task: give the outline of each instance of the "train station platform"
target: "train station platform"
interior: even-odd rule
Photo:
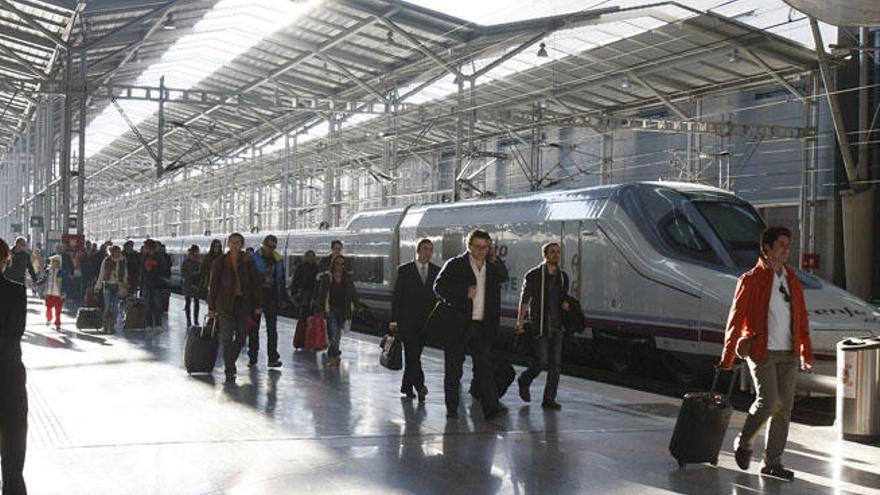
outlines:
[[[680,400],[565,376],[560,387],[561,412],[546,412],[539,403],[523,404],[512,387],[503,401],[510,409],[510,416],[488,423],[482,421],[478,406],[463,398],[468,413],[449,421],[445,416],[442,388],[442,352],[427,348],[423,359],[429,391],[426,405],[399,397],[400,374],[378,366],[378,338],[349,332],[343,339],[341,368],[325,368],[322,355],[291,349],[293,321],[282,317],[279,327],[283,368],[267,371],[264,351],[257,370],[248,370],[242,355],[237,385],[224,386],[221,366],[212,377],[188,377],[182,362],[185,322],[182,299],[173,296],[167,330],[159,332],[128,332],[109,337],[76,331],[72,315],[65,315],[61,333],[45,325],[41,301],[30,299],[28,327],[23,343],[30,397],[29,447],[25,474],[31,494],[88,495],[103,494],[172,495],[326,493],[490,494],[494,493],[577,494],[754,494],[880,493],[880,448],[836,440],[832,427],[793,425],[784,461],[798,476],[792,484],[758,476],[758,460],[747,473],[736,468],[730,444],[745,415],[735,413],[718,466],[691,465],[681,470],[667,450]],[[533,385],[533,395],[540,396],[543,374]]]

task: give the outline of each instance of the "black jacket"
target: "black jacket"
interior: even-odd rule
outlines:
[[[422,332],[426,320],[436,301],[436,297],[433,291],[434,282],[440,270],[438,266],[429,262],[426,281],[423,285],[415,260],[398,266],[392,301],[391,316],[391,321],[397,323],[402,334],[418,334]]]
[[[476,285],[476,278],[470,264],[469,253],[466,252],[448,260],[440,271],[434,285],[434,290],[436,295],[465,317],[469,322],[473,309],[472,301],[467,297],[468,287]],[[483,326],[485,330],[495,333],[499,327],[501,298],[500,288],[501,282],[500,277],[494,264],[486,262],[486,283]]]
[[[349,321],[353,319],[353,307],[363,307],[358,295],[351,276],[346,275],[343,279],[344,288],[343,315],[344,320]],[[330,311],[329,299],[331,286],[332,275],[328,272],[324,272],[319,275],[317,299],[316,297],[316,302],[320,311]]]
[[[528,303],[529,307],[528,317],[529,321],[532,325],[535,335],[543,336],[546,330],[549,314],[548,301],[544,298],[543,320],[540,319],[542,314],[541,307],[542,296],[541,292],[542,286],[542,276],[546,264],[542,263],[525,274],[520,299],[520,304]],[[562,289],[559,296],[559,305],[563,303],[568,292],[570,283],[568,274],[561,270],[561,268],[557,270],[561,277]],[[546,284],[544,284],[545,295],[547,289]]]
[[[25,330],[27,314],[27,308],[26,291],[24,285],[6,279],[4,275],[0,275],[0,315],[0,374],[13,374],[24,370],[21,360],[21,346],[20,342]]]
[[[157,252],[152,255],[144,254],[141,259],[141,283],[142,289],[161,289],[166,287],[168,283],[166,276],[166,266],[165,257],[160,253]]]
[[[8,266],[4,275],[7,279],[24,285],[26,271],[29,273],[33,282],[37,282],[37,277],[32,264],[31,254],[27,251],[14,251],[12,254],[12,258],[11,262]]]

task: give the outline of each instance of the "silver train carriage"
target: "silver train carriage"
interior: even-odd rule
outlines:
[[[466,234],[473,228],[484,228],[493,236],[494,248],[509,270],[510,280],[502,287],[502,339],[513,331],[523,274],[541,261],[541,245],[551,240],[561,243],[564,269],[572,276],[572,293],[581,301],[589,329],[574,338],[593,339],[596,348],[618,366],[624,366],[633,345],[645,345],[656,351],[671,372],[683,377],[703,374],[720,356],[726,320],[738,276],[753,267],[758,256],[760,233],[766,226],[754,207],[726,190],[691,183],[645,182],[541,193],[506,199],[468,201],[452,204],[419,205],[358,213],[342,229],[276,232],[289,278],[307,249],[325,257],[334,238],[343,241],[361,297],[380,319],[387,319],[397,264],[413,259],[416,241],[426,237],[434,242],[436,264],[464,251]],[[816,361],[813,374],[799,374],[798,386],[801,391],[834,394],[835,346],[840,339],[855,335],[880,335],[880,316],[871,305],[818,277],[797,271],[804,288]],[[179,284],[179,266],[189,245],[198,244],[204,254],[213,238],[222,238],[226,235],[161,238],[173,260],[173,283]],[[266,232],[245,235],[247,247],[258,248]]]

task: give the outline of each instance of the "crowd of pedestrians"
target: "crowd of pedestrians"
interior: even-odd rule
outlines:
[[[306,251],[288,285],[284,258],[277,252],[278,239],[268,234],[258,249],[246,251],[244,236],[234,232],[223,242],[216,238],[203,256],[196,244],[189,248],[180,268],[187,325],[199,325],[200,299],[207,302],[207,317],[216,320],[227,382],[236,382],[236,360],[247,345],[249,367],[258,366],[261,326],[265,324],[267,363],[271,369],[283,365],[278,350],[278,314],[292,308],[300,320],[322,312],[326,321],[328,366],[340,365],[342,333],[349,327],[357,309],[365,308],[359,297],[350,262],[343,253],[343,242],[333,240],[330,253],[319,261],[315,251]],[[24,238],[16,238],[12,249],[0,238],[0,379],[4,399],[0,408],[0,445],[4,493],[25,493],[22,471],[26,441],[27,398],[20,343],[26,320],[25,286],[41,291],[46,303],[46,323],[60,329],[62,305],[71,298],[84,303],[95,290],[102,293],[104,326],[113,328],[123,298],[138,290],[145,303],[147,327],[162,328],[162,311],[167,309],[171,260],[160,242],[148,238],[138,252],[130,240],[121,247],[106,243],[99,247],[90,242],[72,255],[60,247],[44,261],[40,245],[31,253]],[[484,419],[490,421],[508,414],[498,397],[507,388],[498,384],[492,353],[498,335],[501,310],[501,288],[509,276],[506,266],[495,254],[489,232],[477,228],[468,234],[466,251],[447,260],[441,267],[432,262],[434,247],[430,238],[417,241],[415,258],[397,267],[388,331],[403,343],[404,369],[399,393],[423,403],[428,393],[420,358],[431,328],[442,327],[444,355],[444,400],[447,418],[458,418],[464,360],[470,355],[472,362],[471,394],[479,401]],[[788,434],[796,368],[811,369],[812,357],[803,290],[795,272],[787,266],[791,233],[783,227],[770,227],[761,236],[761,255],[755,268],[740,277],[730,314],[720,368],[730,368],[738,357],[747,363],[757,394],[741,433],[735,438],[735,460],[742,469],[748,469],[756,433],[769,421],[762,474],[789,480],[795,475],[780,462]],[[562,409],[557,397],[565,332],[573,326],[571,314],[584,315],[569,294],[571,279],[560,265],[561,247],[556,241],[542,246],[542,262],[524,274],[515,327],[517,338],[528,335],[531,363],[516,380],[519,396],[524,402],[531,402],[530,384],[543,370],[548,373],[540,406],[551,411]]]

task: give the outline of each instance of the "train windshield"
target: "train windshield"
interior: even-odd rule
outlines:
[[[759,242],[764,225],[760,217],[754,209],[746,203],[727,200],[704,200],[695,198],[692,202],[697,209],[711,226],[724,245],[736,266],[742,268],[752,268],[759,257]]]

